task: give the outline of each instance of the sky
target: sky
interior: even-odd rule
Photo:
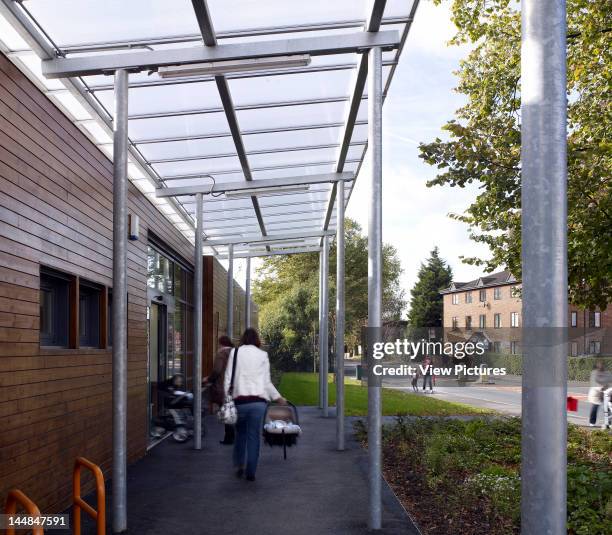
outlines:
[[[454,281],[475,280],[481,273],[481,268],[462,263],[459,255],[488,257],[488,248],[469,240],[467,225],[449,218],[447,213],[462,213],[477,194],[477,186],[462,189],[445,186],[426,187],[426,182],[435,176],[436,169],[424,163],[418,156],[418,143],[433,141],[437,136],[445,138],[441,128],[465,101],[463,96],[453,91],[458,81],[452,72],[458,68],[460,59],[467,55],[468,49],[446,45],[454,33],[447,2],[441,6],[435,6],[428,0],[422,0],[418,9],[383,109],[383,240],[397,248],[403,271],[401,282],[409,300],[409,291],[416,281],[419,267],[435,246],[439,247],[441,255],[453,269]],[[357,181],[347,208],[347,216],[358,221],[366,232],[368,197],[366,161]]]

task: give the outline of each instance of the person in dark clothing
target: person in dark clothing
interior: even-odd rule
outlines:
[[[223,405],[225,396],[224,385],[224,377],[229,355],[231,350],[234,346],[230,338],[222,335],[219,339],[219,349],[213,363],[213,370],[209,377],[205,379],[206,383],[211,385],[210,392],[210,400],[214,412]],[[234,442],[235,431],[233,425],[226,424],[224,438],[220,443],[226,445],[232,445]]]

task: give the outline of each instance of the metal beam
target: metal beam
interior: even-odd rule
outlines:
[[[228,254],[228,258],[227,287],[227,326],[226,333],[229,338],[233,340],[233,319],[234,287],[233,272],[234,262],[233,245],[229,245]]]
[[[236,238],[224,240],[223,239],[203,240],[203,246],[222,246],[227,245],[250,244],[278,241],[288,241],[305,238],[317,238],[323,236],[332,236],[336,233],[333,231],[326,231],[316,230],[318,231],[304,232],[297,232],[256,237],[246,238]]]
[[[323,236],[323,245],[321,255],[321,308],[320,339],[321,343],[320,364],[320,368],[322,393],[322,399],[321,404],[323,417],[328,417],[329,406],[328,403],[328,390],[329,350],[328,346],[329,320],[329,286],[328,282],[329,270],[329,236]]]
[[[329,143],[327,144],[319,144],[307,146],[278,147],[274,148],[249,151],[245,152],[246,156],[257,155],[274,154],[290,152],[296,152],[318,150],[340,147],[338,143]],[[236,157],[236,152],[221,153],[172,157],[173,158],[150,159],[149,164],[154,165],[164,163],[171,163],[203,160]],[[356,141],[351,144],[351,146],[365,145],[368,141]]]
[[[526,534],[540,534],[561,535],[567,533],[567,333],[568,319],[567,178],[566,13],[565,2],[555,0],[522,0],[521,91],[522,257],[523,360],[522,391],[521,533]]]
[[[42,74],[49,79],[107,74],[118,69],[125,69],[134,72],[155,69],[161,66],[168,66],[227,61],[306,54],[314,56],[355,53],[362,53],[374,47],[383,47],[387,49],[396,49],[400,42],[400,37],[398,31],[386,31],[382,32],[361,32],[311,37],[242,43],[223,44],[217,46],[178,48],[151,51],[85,56],[74,58],[56,58],[42,61]]]
[[[321,248],[317,246],[311,247],[296,248],[277,250],[273,249],[269,251],[265,250],[248,252],[249,253],[235,253],[233,258],[252,258],[274,256],[283,255],[302,254],[320,252]],[[228,259],[228,255],[222,255],[216,255],[215,258],[220,259]]]
[[[183,34],[173,36],[153,37],[135,40],[118,40],[102,42],[75,43],[61,46],[61,50],[65,56],[69,54],[127,49],[131,50],[159,45],[201,41],[201,34]],[[303,24],[255,28],[218,32],[216,37],[221,40],[258,36],[343,29],[367,27],[368,21],[361,19],[355,19],[328,23]],[[382,25],[396,25],[411,22],[411,17],[400,16],[398,17],[388,17],[383,20]]]
[[[340,103],[348,101],[350,97],[344,96],[321,98],[270,102],[264,102],[253,104],[237,105],[233,106],[236,111],[242,111],[277,108],[303,106],[311,105]],[[134,114],[129,115],[129,120],[142,120],[171,117],[209,114],[225,112],[223,107],[210,107],[208,108],[198,108],[182,110]]]
[[[202,173],[198,173],[179,175],[170,175],[162,177],[164,182],[191,179],[201,179],[210,175],[215,176],[241,173],[241,169],[234,169],[230,170],[214,170]],[[270,166],[254,167],[250,169],[254,172],[286,169],[290,169],[328,165],[332,165],[336,162],[331,160],[314,162],[294,164],[285,164]],[[357,163],[361,162],[361,159],[352,159],[347,161],[347,163]]]
[[[382,325],[382,274],[383,270],[382,245],[382,52],[380,48],[374,48],[369,52],[368,103],[369,131],[369,145],[371,152],[371,164],[368,218],[368,327],[370,336],[377,342]],[[382,528],[382,416],[381,385],[377,382],[373,384],[373,374],[369,370],[368,385],[368,444],[369,466],[369,529],[378,530]],[[369,365],[371,364],[371,355],[368,355]]]
[[[157,198],[182,196],[187,195],[194,195],[198,193],[209,194],[217,194],[255,189],[279,188],[285,186],[306,185],[336,182],[342,180],[354,180],[354,173],[330,173],[292,177],[268,179],[262,179],[255,181],[229,182],[225,183],[217,183],[206,185],[186,186],[171,188],[158,188],[156,191]]]
[[[336,442],[337,448],[340,452],[345,449],[344,408],[344,363],[345,299],[345,248],[344,221],[345,215],[344,192],[344,182],[337,182],[338,197],[337,210],[336,251],[336,334],[335,347],[336,369]]]
[[[251,266],[251,257],[246,257],[245,282],[245,327],[250,329],[251,325]]]
[[[317,129],[336,128],[342,127],[346,124],[343,122],[330,122],[308,125],[291,126],[246,130],[241,132],[242,136],[249,135],[253,135],[309,130]],[[135,145],[162,143],[181,141],[186,141],[210,139],[228,137],[232,136],[231,132],[218,132],[207,134],[198,134],[186,136],[167,137],[146,139],[137,139],[132,141]],[[366,125],[367,121],[361,120],[354,123],[357,125]]]
[[[194,338],[193,381],[194,403],[193,407],[194,411],[194,449],[201,450],[202,446],[201,434],[202,426],[202,417],[201,413],[202,405],[202,377],[203,323],[203,258],[202,247],[203,225],[203,204],[202,193],[196,196],[197,205],[196,212],[196,226],[194,262],[195,268],[193,290],[194,315],[193,319],[194,323],[193,328]]]
[[[113,292],[112,315],[113,331],[112,364],[112,437],[113,446],[112,457],[112,528],[114,533],[121,533],[127,531],[127,344],[127,226],[128,212],[127,207],[128,173],[128,71],[118,70],[115,74],[115,102],[113,176]]]

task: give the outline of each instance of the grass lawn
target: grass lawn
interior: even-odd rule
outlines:
[[[385,388],[383,388],[382,395],[383,415],[392,415],[439,416],[486,414],[492,413],[486,410],[463,404],[449,402],[422,395],[418,395]],[[318,375],[313,373],[284,373],[281,378],[279,390],[283,396],[296,405],[301,406],[312,406],[318,404]],[[361,386],[360,382],[354,379],[348,378],[345,381],[345,415],[350,416],[361,416],[367,414],[367,387]],[[330,374],[329,379],[329,399],[330,405],[335,405],[335,387]]]

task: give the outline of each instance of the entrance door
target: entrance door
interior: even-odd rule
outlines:
[[[161,419],[163,412],[163,395],[161,391],[162,384],[168,379],[168,316],[167,305],[151,302],[149,308],[149,353],[148,382],[149,390],[148,394],[149,434],[150,439],[158,438],[163,426]]]

